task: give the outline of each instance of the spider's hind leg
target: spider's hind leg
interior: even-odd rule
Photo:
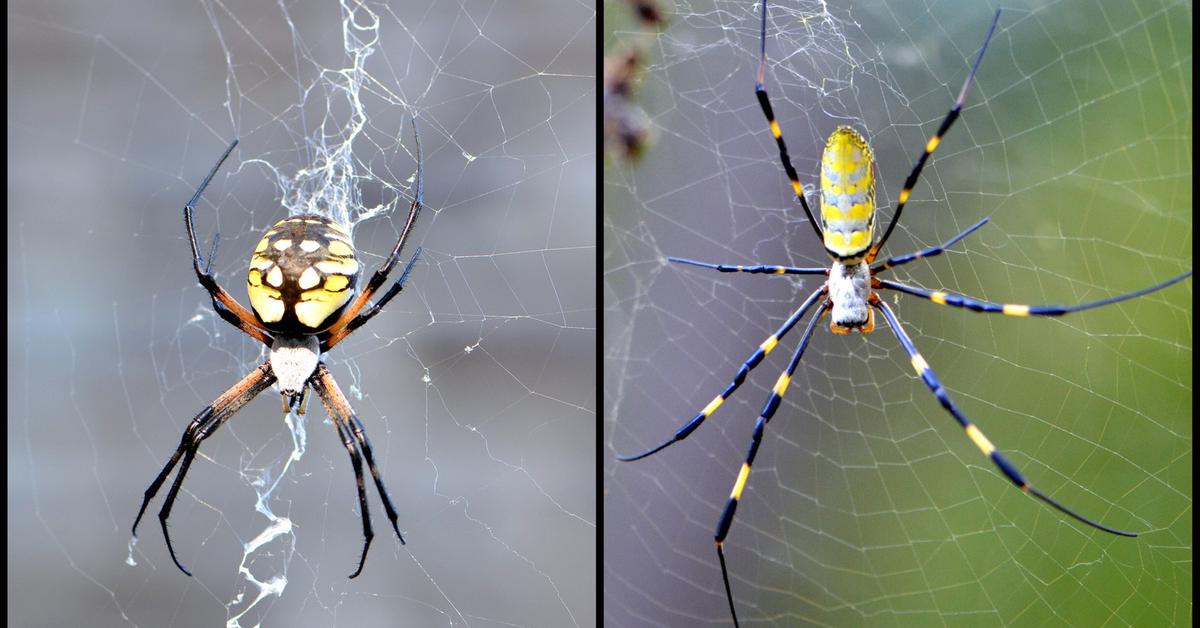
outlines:
[[[1109,527],[1068,508],[1030,484],[1020,472],[996,447],[973,422],[969,420],[951,399],[941,382],[917,349],[886,302],[874,296],[871,302],[872,306],[880,310],[903,349],[909,356],[913,369],[941,405],[955,420],[973,443],[1003,474],[1018,489],[1039,499],[1059,511],[1090,527],[1116,535],[1135,538],[1138,534]]]
[[[269,363],[263,363],[197,414],[182,435],[179,446],[147,490],[132,529],[133,536],[137,536],[137,527],[149,504],[176,465],[183,458],[180,469],[159,513],[160,525],[171,556],[177,567],[187,575],[192,575],[178,560],[169,536],[167,524],[171,511],[183,481],[200,444],[214,433],[226,421],[257,395],[275,382],[275,376]]]
[[[362,461],[364,457],[388,517],[401,544],[406,543],[398,528],[398,516],[377,469],[371,446],[365,435],[364,428],[326,366],[322,362],[308,381],[319,396],[350,457],[354,471],[363,526],[364,545],[357,568],[349,577],[354,579],[361,573],[369,548],[374,536],[365,493]]]

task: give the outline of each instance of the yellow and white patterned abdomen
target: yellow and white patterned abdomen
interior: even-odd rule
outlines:
[[[843,126],[836,129],[829,138],[822,156],[820,209],[825,247],[829,253],[845,263],[855,262],[864,255],[872,244],[875,209],[874,167],[872,151],[864,138],[852,128]]]
[[[326,329],[335,322],[356,291],[360,268],[349,233],[342,227],[322,216],[302,215],[284,219],[270,228],[258,244],[252,257],[248,274],[248,291],[251,305],[259,321],[271,332],[286,336],[312,335]]]

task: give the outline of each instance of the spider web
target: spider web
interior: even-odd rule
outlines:
[[[742,625],[1189,625],[1192,618],[1192,330],[1190,281],[1139,300],[1054,320],[987,316],[886,294],[918,347],[959,405],[1038,487],[1080,512],[1142,536],[1119,539],[1081,526],[1016,490],[973,446],[918,379],[883,320],[871,336],[834,336],[821,324],[767,433],[725,546]],[[666,439],[728,384],[742,362],[818,284],[813,278],[722,274],[665,262],[668,255],[718,262],[813,266],[827,263],[788,186],[752,90],[758,58],[758,9],[749,2],[676,2],[671,22],[650,48],[641,97],[658,138],[638,168],[608,168],[604,184],[605,623],[614,626],[729,624],[712,535],[750,440],[753,423],[804,327],[799,325],[721,409],[687,439],[644,461],[617,462],[614,455],[640,452]],[[941,243],[986,216],[992,222],[944,255],[897,269],[896,281],[1015,303],[1078,303],[1144,287],[1192,267],[1191,4],[1148,0],[1132,3],[1007,3],[963,114],[926,170],[886,251],[894,255]],[[995,7],[921,2],[792,3],[769,8],[767,83],[793,159],[811,195],[825,138],[840,123],[862,128],[876,150],[881,214],[887,219],[907,170],[959,91]]]
[[[594,225],[595,9],[586,3],[357,3],[321,3],[21,3],[9,5],[9,151],[10,159],[9,570],[9,622],[15,625],[166,626],[593,625],[596,521],[594,494],[595,356]],[[181,575],[169,558],[156,518],[170,485],[149,505],[136,546],[126,544],[143,493],[196,413],[266,357],[262,347],[219,320],[191,271],[181,206],[232,138],[241,140],[195,212],[204,252],[219,238],[212,270],[242,304],[248,255],[266,228],[293,212],[322,210],[350,225],[366,272],[373,272],[397,239],[415,189],[414,114],[424,153],[425,208],[406,254],[424,248],[401,296],[325,359],[366,427],[408,545],[397,543],[368,475],[367,489],[375,535],[362,575],[350,581],[364,540],[350,461],[315,394],[305,418],[283,417],[274,387],[260,395],[203,444],[169,520],[175,549],[196,577]]]

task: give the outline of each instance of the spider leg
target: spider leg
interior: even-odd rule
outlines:
[[[217,428],[263,390],[275,382],[275,377],[268,362],[260,365],[240,381],[221,395],[195,417],[183,433],[180,444],[169,460],[144,493],[144,498],[132,528],[133,537],[137,536],[137,528],[150,502],[183,455],[183,461],[180,470],[159,514],[160,523],[171,557],[179,569],[188,575],[192,575],[177,559],[167,530],[167,520],[183,480],[200,443],[214,433]]]
[[[962,295],[940,291],[934,291],[913,287],[887,280],[879,280],[878,288],[888,289],[920,297],[941,305],[946,305],[978,312],[1001,313],[1005,315],[1022,317],[1033,316],[1059,316],[1073,312],[1096,308],[1146,295],[1165,288],[1191,276],[1190,270],[1173,278],[1146,288],[1099,300],[1071,306],[1047,305],[999,304],[976,300]]]
[[[421,143],[414,116],[413,127],[417,157],[416,190],[405,224],[393,249],[382,265],[374,273],[366,286],[343,313],[323,335],[327,338],[343,339],[346,333],[339,333],[358,317],[359,313],[387,279],[389,274],[400,259],[400,254],[404,245],[409,237],[423,204],[423,173]],[[357,321],[359,326],[366,321]],[[399,292],[399,288],[394,288],[395,292]],[[390,299],[390,296],[385,295],[385,299]]]
[[[961,233],[939,246],[931,247],[909,254],[891,257],[880,263],[871,267],[871,274],[874,275],[886,270],[924,258],[940,255],[945,250],[952,246],[987,223],[989,219],[984,218]]]
[[[398,516],[387,490],[384,486],[376,465],[371,444],[365,433],[365,428],[359,418],[352,413],[350,417],[353,433],[358,444],[361,448],[376,487],[385,508],[386,513],[401,544],[405,544],[404,539],[398,528]]]
[[[273,336],[262,331],[257,327],[257,323],[251,325],[226,308],[216,297],[210,294],[215,311],[223,320],[237,328],[244,333],[269,346],[273,343]]]
[[[341,341],[351,333],[362,326],[382,310],[391,299],[401,292],[422,250],[421,247],[417,247],[398,280],[389,288],[387,292],[370,307],[362,312],[339,330],[323,339],[322,352],[326,352]]]
[[[365,490],[362,468],[362,458],[350,433],[345,421],[340,417],[334,420],[334,424],[342,441],[350,456],[356,480],[358,498],[360,503],[360,507],[364,538],[364,545],[360,556],[360,560],[356,569],[348,578],[355,578],[360,574],[363,568],[368,551],[374,536]]]
[[[927,161],[940,144],[942,138],[960,115],[974,77],[979,67],[985,51],[995,31],[1000,15],[1000,10],[998,9],[969,74],[965,81],[955,102],[945,117],[936,133],[931,137],[907,178],[899,194],[896,208],[881,239],[872,246],[866,258],[868,264],[873,262],[892,232],[915,185]]]
[[[716,270],[720,272],[737,272],[753,274],[790,274],[813,275],[828,275],[829,268],[805,268],[771,265],[754,265],[750,266],[727,264],[716,264],[675,257],[667,257],[668,261]]]
[[[239,304],[234,297],[219,285],[210,271],[212,261],[211,256],[207,263],[202,259],[195,233],[193,221],[193,210],[201,195],[224,162],[239,142],[235,138],[204,179],[184,208],[184,220],[192,251],[194,270],[200,283],[209,294],[215,309],[221,318],[251,337],[269,346],[273,339],[259,323],[251,312]],[[214,241],[213,254],[215,254],[216,242]]]
[[[1123,531],[1108,527],[1082,515],[1068,508],[1031,485],[1018,470],[955,405],[935,374],[913,344],[888,304],[873,294],[871,304],[883,314],[897,339],[910,358],[913,368],[940,403],[954,418],[981,452],[992,461],[1001,472],[1019,489],[1036,497],[1063,513],[1089,526],[1112,534],[1129,537],[1137,537],[1136,533]]]
[[[201,430],[194,435],[194,439],[185,450],[180,468],[163,504],[158,516],[162,532],[171,558],[178,568],[185,574],[189,576],[194,575],[178,560],[169,535],[169,531],[167,523],[173,506],[184,479],[195,457],[199,443],[215,432],[215,428],[220,426],[223,420],[211,420]]]
[[[820,240],[824,238],[820,226],[815,219],[806,200],[803,186],[799,180],[797,172],[792,163],[779,125],[775,117],[768,94],[765,88],[766,64],[765,46],[766,42],[766,21],[767,7],[766,0],[763,0],[761,7],[760,40],[760,60],[755,87],[755,94],[758,102],[768,122],[770,129],[778,147],[782,164],[796,196],[800,202],[809,222]]]
[[[778,409],[794,373],[819,321],[830,306],[826,304],[812,317],[786,369],[779,377],[755,424],[751,443],[744,463],[741,467],[733,488],[717,526],[714,538],[721,568],[724,585],[735,627],[739,625],[733,600],[723,549],[723,545],[731,526],[742,493],[747,482],[750,471],[763,437],[766,426]]]
[[[653,448],[638,454],[616,457],[622,461],[633,461],[647,457],[690,435],[730,397],[745,380],[750,371],[759,365],[766,356],[777,346],[779,342],[797,323],[817,300],[825,295],[827,289],[823,286],[808,297],[776,332],[767,338],[759,347],[743,364],[732,381],[723,392],[716,397],[690,421],[678,429],[674,435]]]
[[[338,430],[344,446],[350,455],[355,474],[363,524],[364,544],[357,570],[348,577],[355,578],[361,573],[373,535],[365,492],[362,468],[362,456],[366,456],[367,464],[388,517],[402,545],[406,543],[398,528],[396,511],[377,469],[371,446],[366,437],[364,428],[326,366],[321,362],[310,381]]]

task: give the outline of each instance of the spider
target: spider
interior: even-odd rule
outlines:
[[[388,279],[422,207],[423,183],[420,139],[413,121],[417,156],[416,192],[403,228],[389,256],[374,273],[363,290],[359,290],[360,267],[349,232],[336,222],[317,214],[295,215],[280,221],[267,230],[251,257],[247,281],[252,314],[220,286],[210,271],[214,249],[206,263],[200,255],[191,216],[198,199],[239,141],[233,140],[184,207],[184,220],[191,247],[194,270],[201,286],[207,291],[219,317],[269,348],[269,358],[204,408],[185,429],[178,447],[146,491],[133,528],[133,537],[148,505],[182,456],[182,463],[158,516],[171,558],[184,575],[193,575],[177,559],[167,528],[171,509],[201,443],[263,390],[278,382],[285,413],[305,414],[309,387],[316,391],[339,434],[353,466],[365,540],[358,566],[350,578],[360,575],[373,537],[363,478],[364,457],[389,520],[401,544],[406,543],[397,526],[397,513],[381,479],[365,429],[323,361],[326,353],[377,314],[401,290],[420,253],[418,248],[395,283],[370,308],[366,305]]]
[[[749,449],[716,527],[714,538],[726,594],[734,626],[739,625],[723,547],[767,425],[776,413],[819,320],[828,314],[832,333],[873,332],[876,310],[882,315],[911,362],[914,371],[969,438],[1016,487],[1081,523],[1115,535],[1135,538],[1135,533],[1110,528],[1076,512],[1034,487],[957,406],[877,290],[890,290],[919,297],[940,305],[1011,316],[1057,316],[1116,303],[1161,290],[1190,276],[1191,271],[1144,289],[1074,306],[995,304],[947,292],[917,288],[877,277],[888,269],[939,254],[984,225],[986,218],[939,246],[874,262],[895,226],[925,164],[959,116],[975,74],[1001,15],[998,10],[955,102],[916,161],[899,194],[897,205],[881,238],[875,240],[875,172],[871,148],[861,134],[849,127],[838,127],[828,138],[821,161],[820,224],[815,221],[796,171],[793,166],[764,85],[766,70],[766,0],[761,5],[760,54],[755,94],[777,145],[782,165],[803,210],[832,261],[829,268],[800,268],[787,266],[710,263],[669,256],[669,261],[718,271],[784,275],[823,275],[828,278],[744,362],[729,385],[671,437],[643,453],[617,457],[624,462],[648,457],[689,436],[731,396],[780,341],[815,305],[816,309],[783,373],[779,377],[755,424]]]

